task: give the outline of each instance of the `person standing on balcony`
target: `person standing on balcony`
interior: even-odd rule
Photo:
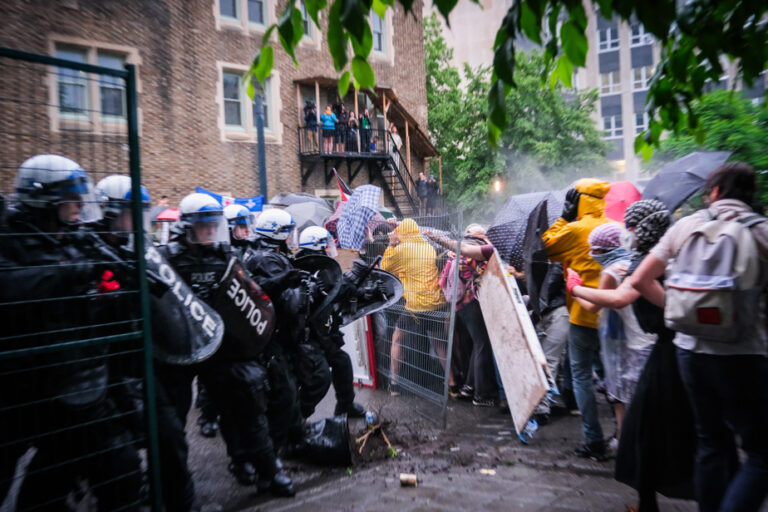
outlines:
[[[400,155],[399,151],[402,146],[402,140],[398,134],[398,130],[394,124],[391,124],[390,129],[390,141],[389,150],[392,160],[394,164],[394,171],[399,171],[400,163]]]
[[[323,153],[332,153],[333,149],[333,144],[337,118],[335,114],[332,112],[330,104],[326,108],[325,113],[321,115],[321,120],[323,132]]]
[[[438,198],[440,195],[440,191],[439,184],[435,178],[434,174],[430,174],[429,178],[427,182],[427,215],[435,215],[435,210]]]
[[[362,151],[369,151],[370,147],[371,135],[371,123],[369,117],[369,113],[368,109],[364,109],[364,111],[359,120],[361,141],[361,145]]]
[[[342,102],[340,110],[340,114],[337,116],[336,125],[336,134],[335,139],[336,147],[335,152],[340,153],[345,152],[346,140],[347,140],[348,120],[348,114],[344,105]]]
[[[354,111],[349,113],[348,128],[347,151],[359,153],[360,152],[358,136],[358,122]]]
[[[318,125],[316,107],[314,103],[307,101],[304,110],[304,117],[306,133],[307,149],[308,152],[314,152],[318,150],[318,140],[317,133]]]
[[[424,173],[420,171],[416,185],[416,190],[419,202],[419,216],[425,216],[426,212],[428,193],[428,183]]]

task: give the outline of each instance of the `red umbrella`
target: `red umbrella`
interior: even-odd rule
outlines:
[[[641,199],[642,195],[632,182],[626,181],[611,183],[610,189],[605,198],[606,205],[605,208],[605,215],[609,218],[623,223],[624,219],[624,214],[629,205]]]
[[[157,215],[154,221],[178,221],[180,218],[180,213],[178,208],[168,208],[163,211]]]

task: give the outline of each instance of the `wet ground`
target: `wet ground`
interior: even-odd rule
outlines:
[[[482,408],[454,400],[449,403],[447,427],[445,431],[416,412],[418,404],[405,397],[390,397],[387,392],[363,389],[358,392],[358,402],[380,413],[385,433],[398,452],[396,457],[391,457],[381,435],[373,435],[350,468],[324,468],[288,461],[284,463],[296,482],[297,496],[291,499],[256,496],[251,488],[240,487],[228,473],[222,438],[204,439],[197,432],[195,411],[190,417],[191,465],[194,469],[200,498],[206,512],[238,510],[301,511],[462,511],[468,510],[625,511],[636,504],[636,494],[632,489],[613,480],[613,461],[599,463],[574,457],[572,450],[581,440],[580,417],[560,416],[540,428],[530,445],[523,445],[517,438],[510,418],[495,408]],[[692,512],[696,510],[695,502],[659,498],[661,510]],[[601,420],[606,436],[615,431],[610,411],[601,397]],[[335,403],[331,390],[314,417],[330,414]],[[399,473],[416,474],[419,483],[414,487],[401,487]],[[353,435],[361,435],[366,427],[363,421],[353,421],[349,424]]]

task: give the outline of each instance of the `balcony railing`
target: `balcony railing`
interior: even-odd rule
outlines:
[[[347,154],[362,155],[386,155],[388,151],[386,142],[387,132],[382,129],[366,129],[341,128],[330,130],[325,130],[320,126],[311,129],[305,126],[298,129],[299,155],[343,155]]]

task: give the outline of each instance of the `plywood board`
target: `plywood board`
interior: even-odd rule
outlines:
[[[353,381],[359,385],[369,387],[374,386],[373,371],[371,367],[371,358],[369,353],[368,338],[368,316],[358,319],[347,325],[342,327],[341,330],[345,341],[342,348],[350,357],[352,363],[353,373]]]
[[[352,249],[337,249],[338,254],[334,259],[338,262],[341,268],[344,273],[352,269],[353,264],[356,259],[359,259],[359,251]]]
[[[546,360],[534,327],[527,312],[522,296],[514,278],[507,276],[505,267],[495,250],[480,281],[477,294],[501,378],[509,405],[511,415],[518,434],[522,431],[531,415],[548,390]]]

